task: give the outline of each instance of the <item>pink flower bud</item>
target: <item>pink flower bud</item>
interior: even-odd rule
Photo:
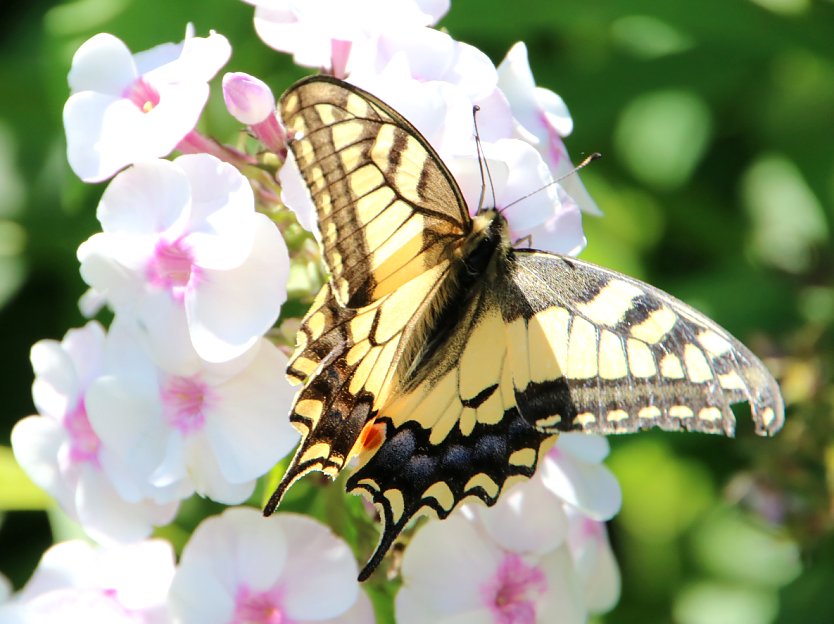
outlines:
[[[269,87],[262,81],[248,74],[237,72],[225,74],[222,82],[224,99],[229,113],[239,121],[247,125],[256,125],[267,119],[275,110],[275,99]]]

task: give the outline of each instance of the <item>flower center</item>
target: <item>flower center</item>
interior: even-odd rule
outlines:
[[[74,463],[90,463],[98,466],[98,453],[100,445],[100,440],[90,424],[83,402],[64,418],[64,426],[69,435],[70,453],[70,460]]]
[[[205,422],[204,410],[212,398],[209,387],[197,377],[170,377],[163,386],[162,393],[163,410],[168,423],[186,435],[201,429]]]
[[[481,590],[494,617],[495,624],[536,624],[536,601],[547,589],[546,579],[542,570],[536,566],[527,564],[518,554],[506,554],[495,575]]]
[[[123,97],[129,100],[141,110],[145,113],[150,112],[159,103],[160,99],[159,93],[140,76],[122,93]]]
[[[280,590],[276,588],[268,591],[259,593],[251,591],[247,586],[238,587],[235,599],[235,611],[231,624],[292,624],[291,620],[286,616],[281,607]]]
[[[196,268],[193,264],[193,259],[191,251],[181,238],[173,242],[161,240],[156,245],[153,255],[148,264],[147,269],[149,282],[156,286],[170,291],[171,295],[177,300],[182,300],[187,286],[192,277],[196,275]]]

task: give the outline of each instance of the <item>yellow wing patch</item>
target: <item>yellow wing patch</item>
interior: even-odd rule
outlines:
[[[621,433],[657,426],[669,430],[684,429],[732,435],[736,427],[730,404],[748,400],[758,433],[774,433],[782,424],[784,408],[777,385],[761,363],[748,349],[704,316],[663,292],[626,277],[577,260],[539,252],[517,252],[512,285],[504,299],[504,314],[509,322],[506,334],[513,367],[514,384],[519,411],[544,432],[579,430],[600,433]],[[548,294],[548,299],[524,297],[533,287]],[[533,305],[521,306],[516,302],[524,299]]]
[[[332,275],[332,292],[340,305],[352,308],[362,308],[383,297],[451,255],[469,231],[471,223],[464,201],[447,168],[434,154],[425,139],[397,113],[372,96],[335,80],[317,77],[298,83],[280,99],[281,115],[293,139],[289,143],[317,210],[323,256]]]

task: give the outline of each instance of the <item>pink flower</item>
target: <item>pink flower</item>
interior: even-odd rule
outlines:
[[[587,614],[607,611],[617,602],[620,589],[619,574],[601,518],[610,518],[619,508],[621,497],[617,482],[601,462],[609,449],[604,438],[582,434],[561,436],[532,479],[503,492],[495,506],[467,505],[444,521],[429,521],[414,537],[405,551],[402,568],[403,586],[396,599],[398,622],[494,622],[516,624],[543,622],[586,622]]]
[[[253,508],[234,508],[206,520],[197,528],[185,548],[171,588],[170,605],[177,622],[269,624],[320,622],[332,624],[371,624],[374,620],[371,604],[356,582],[357,569],[356,562],[347,544],[331,533],[327,527],[309,517],[296,514],[280,513],[266,520]]]
[[[536,147],[550,168],[555,179],[565,176],[559,183],[583,212],[599,215],[600,211],[585,189],[578,174],[570,174],[574,167],[561,138],[569,135],[573,128],[573,122],[567,107],[561,97],[549,90],[537,87],[529,65],[526,46],[521,41],[512,47],[498,67],[498,85],[509,101],[515,121],[515,135]]]
[[[104,548],[98,548],[81,541],[64,542],[53,546],[44,553],[34,574],[25,587],[6,604],[0,607],[0,621],[32,624],[46,624],[50,622],[87,622],[99,624],[134,624],[139,621],[148,624],[164,624],[171,621],[166,602],[168,592],[174,573],[174,554],[170,544],[161,540],[150,540],[132,545]]]
[[[396,597],[397,622],[401,624],[472,622],[493,622],[503,624],[534,624],[538,622],[580,623],[586,621],[587,610],[584,604],[580,583],[569,552],[564,545],[524,553],[503,549],[487,531],[460,515],[454,515],[443,521],[431,521],[420,529],[407,548],[402,565],[403,585]]]
[[[105,191],[97,212],[104,231],[91,237],[78,250],[82,276],[97,292],[103,295],[117,314],[134,318],[145,330],[146,342],[159,360],[166,361],[190,352],[192,346],[206,360],[217,362],[235,358],[251,347],[275,322],[285,297],[289,263],[285,242],[274,224],[265,216],[256,212],[251,184],[235,168],[207,154],[185,155],[172,162],[159,160],[141,163],[119,174]]]
[[[75,54],[68,80],[72,93],[64,107],[64,123],[67,139],[67,157],[73,170],[83,181],[94,182],[105,180],[127,165],[148,159],[167,156],[195,126],[208,97],[208,82],[227,61],[232,50],[224,36],[212,32],[208,38],[192,37],[190,28],[181,44],[164,44],[133,56],[123,42],[110,34],[98,34],[83,44]]]
[[[103,457],[106,453],[100,438],[91,426],[87,411],[87,394],[89,387],[101,373],[105,337],[103,328],[96,322],[90,322],[84,328],[69,331],[62,342],[43,340],[32,346],[31,360],[36,376],[33,386],[33,397],[40,415],[27,417],[17,423],[12,433],[12,444],[17,461],[33,481],[55,498],[66,513],[81,524],[87,534],[102,543],[125,542],[143,538],[150,534],[153,525],[162,525],[172,520],[177,508],[176,502],[156,503],[151,486],[139,488],[129,500],[122,497],[115,487],[111,474],[104,470]],[[117,473],[121,468],[117,461],[113,468]]]
[[[223,78],[223,94],[227,108],[232,116],[239,121],[249,126],[251,131],[258,140],[274,153],[283,153],[286,149],[286,136],[277,119],[275,107],[275,99],[270,88],[262,81],[255,77],[241,72],[226,73]]]
[[[137,337],[135,326],[117,318],[110,330],[103,373],[89,388],[87,402],[90,423],[105,446],[113,452],[101,458],[106,470],[114,460],[125,467],[125,477],[115,483],[124,497],[130,497],[137,483],[146,483],[158,489],[158,499],[165,500],[184,498],[194,491],[226,504],[240,503],[252,493],[256,479],[267,472],[296,444],[298,436],[286,418],[294,392],[284,377],[286,358],[273,344],[262,338],[241,357],[219,364],[209,364],[193,356],[160,364],[151,358]]]

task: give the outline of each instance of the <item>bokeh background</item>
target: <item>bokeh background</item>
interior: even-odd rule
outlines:
[[[834,619],[834,297],[834,2],[806,0],[593,0],[458,0],[442,23],[456,38],[479,46],[497,63],[515,41],[526,40],[537,82],[562,94],[573,115],[576,130],[566,142],[576,160],[595,150],[605,155],[581,174],[605,215],[584,220],[589,243],[583,257],[648,281],[700,308],[754,348],[779,377],[788,406],[788,423],[776,439],[757,439],[742,406],[737,440],[654,432],[613,440],[610,462],[624,490],[624,509],[608,528],[624,576],[621,602],[599,622],[762,623],[830,624]],[[75,249],[98,228],[93,213],[103,186],[86,186],[75,179],[65,163],[61,110],[67,95],[66,76],[74,50],[94,32],[112,32],[137,52],[165,41],[180,41],[189,20],[201,35],[213,28],[228,36],[235,51],[227,68],[262,76],[278,94],[303,72],[287,58],[266,48],[252,32],[251,7],[235,0],[82,0],[3,2],[0,13],[0,371],[0,570],[20,588],[61,526],[48,498],[20,475],[9,448],[9,433],[16,420],[31,413],[29,347],[40,338],[60,338],[68,328],[84,324],[76,303],[85,288],[78,274]],[[205,116],[206,130],[229,140],[237,131],[216,91]]]

